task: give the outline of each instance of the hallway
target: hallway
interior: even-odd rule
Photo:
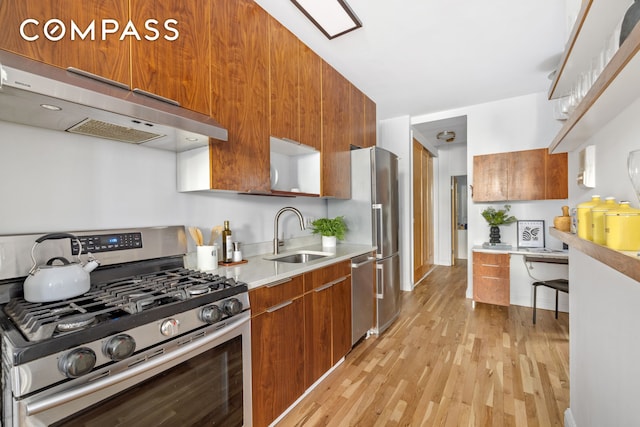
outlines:
[[[367,427],[376,425],[423,426],[563,426],[563,414],[569,403],[569,339],[568,314],[562,313],[557,321],[552,311],[538,310],[538,325],[532,325],[532,309],[518,306],[504,307],[479,304],[473,309],[471,300],[466,299],[467,261],[462,259],[455,267],[439,266],[411,292],[403,292],[403,306],[399,319],[380,337],[373,337],[360,343],[346,357],[345,361],[280,422],[277,426],[358,426]]]

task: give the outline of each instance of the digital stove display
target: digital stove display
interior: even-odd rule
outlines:
[[[83,246],[83,253],[90,252],[95,253],[131,249],[138,249],[143,247],[141,233],[137,232],[132,233],[125,233],[98,235],[82,236],[78,236]],[[76,241],[72,239],[72,254],[75,255],[78,253],[78,245]]]

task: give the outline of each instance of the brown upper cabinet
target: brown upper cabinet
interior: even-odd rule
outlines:
[[[120,41],[118,35],[113,35],[101,41],[99,22],[95,29],[94,40],[70,40],[70,24],[72,20],[82,30],[87,29],[93,20],[112,19],[124,24],[129,20],[129,0],[86,1],[80,0],[53,1],[31,0],[5,0],[0,3],[0,48],[52,65],[64,68],[72,67],[131,86],[130,57],[131,50],[129,41]],[[33,41],[27,41],[20,34],[20,24],[28,18],[36,20],[38,24],[26,24],[24,31],[27,37],[39,37]],[[65,35],[55,42],[45,37],[43,28],[47,25],[57,37]],[[65,25],[54,32],[55,23],[47,24],[51,19],[58,19]]]
[[[535,149],[514,152],[475,156],[473,160],[473,186],[472,197],[475,202],[483,202],[525,200],[566,199],[568,195],[567,153],[549,154],[547,149]]]
[[[377,116],[376,105],[374,101],[365,95],[364,98],[364,141],[363,148],[372,147],[376,145],[377,141]]]
[[[350,199],[350,142],[353,137],[349,130],[351,120],[349,112],[349,103],[351,87],[349,81],[327,63],[323,61],[322,66],[322,139],[321,162],[321,196],[345,199]]]
[[[252,0],[211,0],[211,50],[212,114],[228,131],[228,142],[210,143],[211,189],[258,193],[270,193],[269,140],[269,15]]]
[[[131,38],[132,88],[152,93],[178,102],[181,106],[207,115],[211,115],[209,33],[205,29],[210,27],[210,1],[160,2],[153,0],[130,0],[131,18],[137,29],[145,29],[145,21],[151,18],[163,23],[170,19],[179,21],[172,26],[179,31],[179,36],[174,40],[168,40],[164,37],[173,38],[176,34],[163,30],[159,38],[153,42],[143,39]],[[162,23],[158,30],[162,29]]]
[[[321,146],[321,58],[271,16],[269,20],[270,78],[270,135],[274,137],[292,140],[320,150]]]

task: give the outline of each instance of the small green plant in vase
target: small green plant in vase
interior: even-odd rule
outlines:
[[[480,213],[490,226],[490,243],[500,243],[500,231],[499,226],[513,223],[518,220],[515,216],[507,215],[511,207],[510,205],[504,205],[504,209],[499,209],[497,210],[493,207],[488,207]]]
[[[336,239],[343,240],[345,236],[345,232],[348,230],[343,216],[339,216],[333,219],[329,218],[321,218],[317,219],[312,222],[312,234],[320,234],[322,237],[322,243],[323,247],[331,247],[336,245]]]

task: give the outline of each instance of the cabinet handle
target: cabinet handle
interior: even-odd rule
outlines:
[[[484,279],[501,280],[505,279],[504,278],[488,276],[480,276]]]
[[[67,71],[80,76],[85,77],[123,89],[130,91],[130,86],[124,83],[109,79],[105,77],[95,74],[89,72],[84,70],[73,67],[67,67]]]
[[[266,285],[264,285],[268,288],[270,288],[278,286],[282,284],[287,283],[292,281],[292,278],[287,278],[274,282],[270,283]]]
[[[336,284],[341,282],[347,279],[350,276],[345,276],[343,277],[338,279],[331,282],[325,284],[313,290],[316,292],[320,292],[329,288],[335,285]]]
[[[138,88],[134,88],[133,91],[134,93],[148,97],[153,99],[173,105],[178,106],[181,104],[177,101],[169,98],[164,97],[160,95],[149,92]]]
[[[271,307],[266,309],[265,311],[268,313],[272,313],[281,309],[293,303],[293,300],[289,300],[282,303]]]
[[[500,267],[500,265],[496,264],[481,264],[482,266],[491,267]]]

